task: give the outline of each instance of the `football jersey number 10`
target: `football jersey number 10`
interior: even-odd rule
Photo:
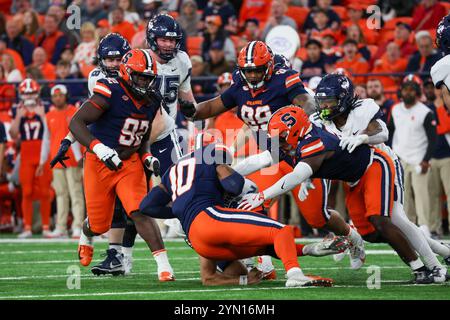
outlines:
[[[141,142],[143,137],[147,131],[149,127],[149,120],[140,120],[132,118],[127,118],[122,128],[121,133],[119,140],[120,145],[126,146],[133,147],[139,146]]]
[[[172,194],[172,201],[175,201],[176,198],[191,189],[195,171],[196,159],[194,158],[190,158],[185,160],[180,161],[177,165],[173,166],[170,170],[169,176],[171,184]]]

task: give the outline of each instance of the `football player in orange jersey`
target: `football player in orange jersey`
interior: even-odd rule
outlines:
[[[14,118],[9,131],[12,138],[16,140],[20,143],[20,162],[19,177],[22,190],[22,208],[24,219],[24,230],[19,236],[19,238],[28,238],[32,236],[31,232],[33,211],[33,198],[39,197],[43,232],[44,237],[48,235],[51,206],[51,196],[50,192],[51,180],[51,171],[45,153],[41,158],[41,146],[44,133],[47,129],[45,119],[45,109],[39,98],[40,88],[39,84],[35,81],[31,79],[24,79],[19,86],[19,93],[20,101],[17,108],[13,109]]]

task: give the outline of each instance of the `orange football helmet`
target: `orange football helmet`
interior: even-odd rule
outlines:
[[[250,89],[256,90],[261,88],[266,81],[270,80],[274,69],[274,60],[272,52],[264,42],[260,41],[250,41],[240,52],[238,58],[238,67],[242,78],[248,85]],[[254,73],[262,73],[262,75],[259,80]],[[253,75],[249,73],[253,71]]]
[[[141,97],[145,96],[152,86],[157,76],[157,67],[156,62],[149,52],[147,50],[139,49],[132,49],[125,54],[119,67],[119,77],[123,79],[130,87],[135,94]]]
[[[293,105],[289,105],[276,111],[269,120],[268,127],[268,133],[272,138],[279,137],[280,141],[280,147],[290,155],[294,155],[298,144],[299,139],[303,138],[312,129],[312,125],[306,113],[302,108]]]
[[[20,83],[18,88],[19,92],[19,97],[25,106],[33,106],[38,104],[39,95],[40,91],[40,85],[34,80],[30,78],[27,78]]]

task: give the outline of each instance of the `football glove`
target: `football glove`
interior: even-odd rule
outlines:
[[[160,164],[159,160],[155,157],[148,153],[147,153],[142,156],[142,161],[147,170],[152,171],[155,176],[159,176],[160,174]]]
[[[57,153],[54,158],[50,161],[51,168],[52,168],[58,163],[60,163],[65,169],[66,167],[64,160],[70,159],[69,158],[66,154],[69,149],[71,145],[71,141],[67,139],[62,139],[64,140],[61,140],[60,146]]]
[[[115,171],[119,170],[123,165],[123,163],[119,157],[118,153],[113,149],[112,149],[101,143],[97,143],[92,149],[92,150],[96,155],[110,170]]]
[[[241,201],[238,207],[238,209],[247,210],[251,210],[260,206],[264,204],[265,198],[264,200],[264,195],[261,191],[260,193],[250,193],[243,196]]]
[[[339,145],[343,151],[347,148],[348,152],[351,153],[360,145],[365,144],[367,144],[368,140],[368,135],[364,134],[360,134],[360,135],[346,137],[342,138],[339,144]]]
[[[311,181],[312,180],[308,179],[301,183],[300,189],[298,195],[300,201],[305,201],[309,194],[308,190],[315,189],[315,187]]]
[[[162,95],[159,90],[150,90],[149,92],[148,90],[146,97],[150,104],[153,104],[157,106],[161,106],[162,103],[164,106],[165,101],[163,96]]]
[[[196,110],[195,106],[192,102],[179,99],[180,109],[184,116],[188,119],[192,119],[196,112]]]

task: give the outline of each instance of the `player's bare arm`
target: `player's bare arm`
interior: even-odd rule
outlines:
[[[347,149],[350,153],[354,151],[359,145],[364,144],[375,145],[386,142],[389,137],[389,131],[386,124],[380,119],[374,119],[368,124],[367,128],[357,135],[353,136],[343,137],[341,140],[340,145],[342,149]]]
[[[13,138],[14,140],[19,138],[20,130],[20,120],[25,114],[25,109],[23,106],[19,106],[17,109],[16,115],[14,119],[12,120],[9,132],[11,136],[12,140]]]
[[[292,101],[293,104],[302,107],[308,115],[310,115],[316,112],[315,101],[313,97],[309,94],[307,93],[303,93],[305,94],[300,94],[296,96],[295,97]]]

